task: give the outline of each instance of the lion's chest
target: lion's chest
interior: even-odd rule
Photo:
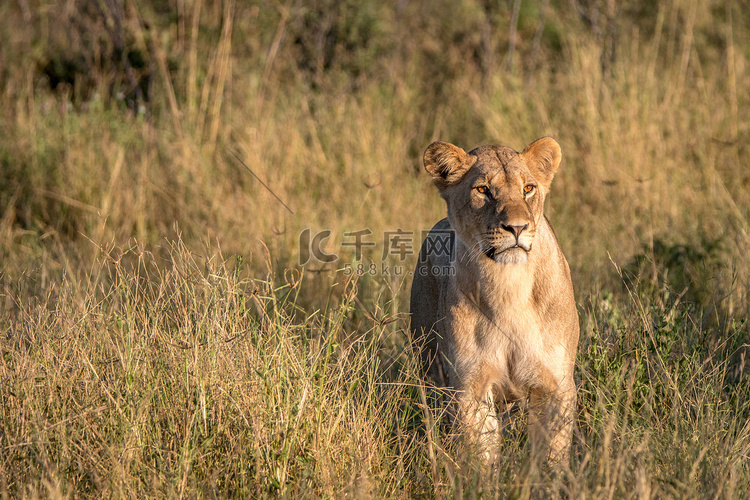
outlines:
[[[514,288],[505,288],[503,293],[498,293],[491,297],[458,291],[452,306],[446,310],[446,326],[453,345],[452,356],[458,378],[463,379],[482,380],[482,385],[514,388],[510,392],[529,390],[556,365],[557,349],[546,341],[548,327],[530,302],[530,290],[526,293],[521,285]]]

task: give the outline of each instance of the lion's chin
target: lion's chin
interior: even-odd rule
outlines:
[[[501,251],[497,250],[493,246],[485,251],[485,255],[496,263],[506,265],[516,265],[525,264],[528,260],[528,250],[525,249],[519,246],[514,246]]]

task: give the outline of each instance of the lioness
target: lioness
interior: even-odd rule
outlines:
[[[447,204],[448,217],[437,223],[423,243],[411,291],[411,328],[414,344],[420,347],[424,370],[439,386],[454,388],[456,397],[450,412],[479,443],[487,459],[494,459],[500,427],[497,410],[518,399],[529,397],[530,434],[533,447],[555,462],[568,458],[576,399],[573,372],[579,334],[579,325],[569,267],[549,222],[543,214],[543,204],[561,160],[561,148],[553,138],[542,138],[529,145],[522,153],[500,146],[483,146],[469,152],[446,142],[433,142],[424,153],[424,165]]]

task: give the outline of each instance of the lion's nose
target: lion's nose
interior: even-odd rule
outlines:
[[[513,233],[517,241],[523,231],[527,229],[529,225],[528,224],[520,225],[502,225],[502,228],[507,231]]]

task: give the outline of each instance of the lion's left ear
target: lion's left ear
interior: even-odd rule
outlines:
[[[559,144],[553,139],[549,137],[545,137],[535,141],[526,147],[521,154],[535,178],[540,182],[546,191],[549,191],[552,180],[560,164],[562,156]]]
[[[451,185],[458,183],[474,164],[477,160],[477,157],[466,153],[463,149],[447,142],[437,141],[429,145],[424,154],[423,159],[425,169],[432,175],[434,183],[441,192]]]

